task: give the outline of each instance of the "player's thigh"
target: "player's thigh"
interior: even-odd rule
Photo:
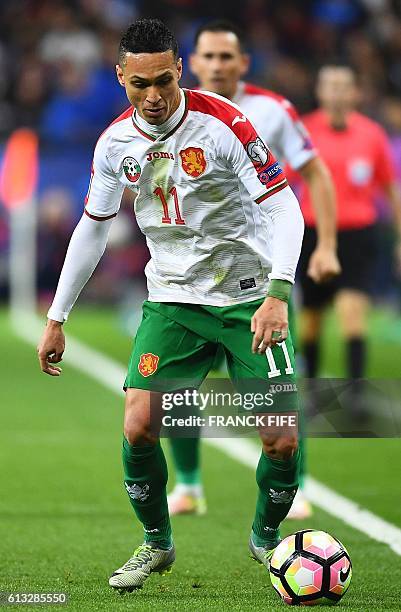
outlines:
[[[261,406],[262,412],[268,410],[298,410],[298,404],[295,369],[294,351],[290,332],[287,339],[273,347],[267,349],[264,354],[253,353],[251,349],[253,335],[250,329],[250,320],[260,303],[251,302],[236,306],[230,314],[225,324],[221,340],[225,350],[230,377],[241,392],[251,393],[272,394],[267,399],[265,405]]]
[[[196,388],[200,385],[212,366],[216,351],[217,345],[177,322],[172,317],[176,316],[180,306],[145,302],[143,306],[143,317],[135,338],[133,348],[129,362],[124,388],[143,389],[156,392],[167,392],[185,388]]]

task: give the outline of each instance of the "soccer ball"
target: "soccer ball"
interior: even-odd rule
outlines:
[[[336,604],[349,588],[352,575],[352,564],[347,551],[340,541],[324,531],[309,530],[300,531],[284,539],[276,548],[271,558],[270,565],[270,577],[273,586],[283,601],[290,605]]]

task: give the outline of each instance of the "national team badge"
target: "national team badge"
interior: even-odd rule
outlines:
[[[141,355],[138,365],[138,369],[141,374],[145,377],[152,375],[157,369],[159,360],[159,356],[155,355],[152,353],[146,353]]]
[[[206,168],[206,160],[204,155],[204,151],[200,148],[193,147],[189,147],[179,152],[181,159],[183,170],[190,176],[197,178],[205,172]]]
[[[137,182],[141,174],[141,169],[139,164],[135,158],[131,157],[126,157],[123,161],[123,170],[126,177],[129,181],[133,183]]]

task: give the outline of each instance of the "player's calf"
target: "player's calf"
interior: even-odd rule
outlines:
[[[288,513],[298,488],[300,453],[297,444],[297,436],[281,436],[262,436],[263,448],[256,471],[256,478],[259,490],[255,514],[252,529],[252,540],[255,547],[269,550],[275,547],[280,539],[279,526]]]

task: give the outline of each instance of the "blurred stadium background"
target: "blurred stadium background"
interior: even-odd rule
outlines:
[[[30,127],[39,137],[39,171],[35,202],[37,218],[35,278],[38,309],[43,319],[51,300],[72,229],[82,213],[94,144],[105,126],[129,104],[115,78],[116,51],[122,30],[137,17],[160,17],[176,32],[184,61],[184,87],[196,84],[186,65],[197,26],[213,18],[228,17],[244,29],[252,59],[249,80],[287,96],[302,113],[314,109],[313,85],[316,71],[324,62],[343,61],[356,68],[363,92],[361,110],[381,123],[389,133],[400,180],[401,176],[401,2],[397,0],[216,1],[204,0],[86,0],[64,1],[17,0],[0,3],[0,160],[3,167],[5,145],[11,134],[20,127]],[[109,384],[105,386],[84,374],[97,365],[85,354],[74,370],[67,364],[61,380],[49,380],[39,374],[34,348],[23,341],[38,338],[38,329],[11,326],[8,312],[9,296],[10,212],[0,200],[0,316],[2,369],[0,433],[2,560],[0,590],[69,591],[73,610],[125,609],[131,606],[127,599],[119,601],[104,588],[106,574],[127,555],[127,541],[134,543],[141,531],[133,521],[120,483],[121,469],[119,463],[121,400]],[[210,508],[208,516],[198,521],[180,517],[174,524],[181,562],[169,583],[157,579],[135,603],[138,610],[227,610],[277,610],[279,606],[265,576],[246,560],[246,542],[255,492],[252,472],[215,448],[207,447],[204,460],[206,489]],[[132,214],[132,202],[128,194],[114,224],[107,252],[72,314],[66,333],[125,366],[146,290],[143,268],[149,256]],[[331,440],[311,440],[308,467],[315,478],[401,529],[399,469],[401,446],[399,440]],[[348,545],[356,569],[353,587],[342,605],[348,609],[365,611],[372,600],[374,609],[400,609],[401,561],[394,551],[318,508],[309,526],[330,530]],[[370,328],[369,377],[400,379],[401,349],[401,285],[392,262],[393,237],[387,205],[379,197],[381,249],[376,268],[372,272],[376,293]],[[342,351],[333,315],[329,313],[325,330],[322,375],[343,376]],[[218,524],[223,540],[216,543],[212,533]],[[229,567],[220,560],[230,545]],[[294,523],[286,525],[287,533],[306,525]],[[33,260],[26,251],[26,271]],[[396,547],[401,533],[393,532]],[[237,510],[228,521],[230,506]],[[233,470],[236,474],[236,488],[232,483]]]

